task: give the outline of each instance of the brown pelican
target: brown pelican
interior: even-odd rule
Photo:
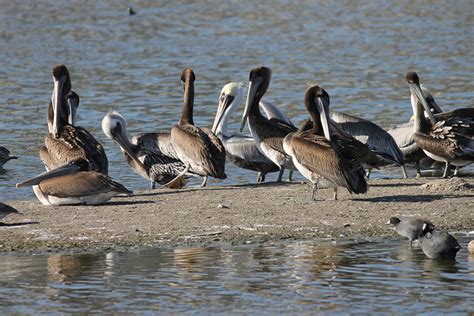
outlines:
[[[416,170],[416,176],[419,177],[421,176],[420,165],[420,161],[425,158],[427,158],[426,154],[423,151],[416,143],[413,136],[414,123],[412,118],[410,121],[392,128],[387,131],[394,139],[398,147],[399,147],[405,158],[405,163],[414,163]],[[420,84],[421,89],[425,100],[434,115],[442,112],[441,108],[438,105],[429,90],[424,87]]]
[[[312,198],[314,199],[320,177],[324,178],[331,182],[334,186],[334,199],[337,200],[337,187],[342,186],[346,188],[349,192],[358,194],[367,192],[367,184],[364,170],[357,160],[347,154],[336,142],[332,141],[329,128],[329,96],[326,91],[318,86],[313,86],[306,91],[305,96],[305,105],[312,118],[313,122],[312,129],[308,131],[300,131],[292,133],[286,136],[283,142],[285,150],[292,158],[295,165],[300,172],[309,180],[313,183],[313,193]]]
[[[457,166],[463,166],[474,162],[474,108],[463,108],[448,112],[441,113],[435,118],[423,96],[421,89],[418,75],[414,72],[408,72],[406,78],[410,88],[411,94],[412,106],[414,110],[414,139],[418,146],[423,149],[427,156],[437,161],[445,162],[445,168],[443,177],[447,177],[451,164]],[[429,121],[424,117],[423,110],[429,117]]]
[[[232,82],[223,87],[220,95],[218,108],[212,129],[212,131],[222,142],[226,150],[226,154],[228,159],[241,168],[256,171],[258,171],[257,182],[264,182],[266,173],[279,171],[279,167],[275,164],[258,150],[252,137],[241,134],[229,134],[228,129],[228,122],[231,117],[239,106],[243,95],[242,88],[243,84]],[[281,111],[270,103],[261,101],[259,105],[269,119],[274,117],[291,124]]]
[[[331,112],[330,117],[337,125],[339,127],[359,141],[368,146],[371,151],[382,157],[387,161],[383,164],[395,163],[401,167],[404,178],[408,178],[404,167],[405,163],[403,154],[390,134],[379,126],[371,121],[341,112]]]
[[[247,98],[244,113],[241,122],[240,129],[241,133],[247,121],[251,133],[258,150],[280,167],[280,171],[277,182],[280,182],[285,168],[296,170],[292,162],[290,157],[286,154],[283,148],[283,138],[290,133],[296,131],[296,128],[288,123],[275,118],[267,119],[261,113],[259,107],[259,102],[267,90],[271,79],[271,69],[264,67],[257,67],[251,70],[249,77],[249,82]]]
[[[184,87],[184,101],[182,114],[179,123],[171,128],[171,138],[173,146],[180,161],[184,163],[186,167],[175,179],[177,179],[189,171],[193,173],[205,177],[201,186],[205,186],[207,182],[207,177],[210,176],[220,179],[226,179],[225,168],[225,158],[226,156],[225,149],[221,142],[209,129],[195,127],[193,119],[194,85],[195,75],[191,68],[185,68],[182,73],[181,79]]]
[[[332,141],[336,142],[340,147],[347,151],[348,155],[355,158],[363,167],[370,169],[374,168],[378,168],[386,164],[386,160],[385,160],[374,152],[370,150],[368,146],[355,138],[351,135],[344,131],[341,127],[331,120],[329,120],[329,129]],[[300,128],[300,131],[307,131],[313,129],[313,123],[310,119],[306,121],[304,121]]]
[[[132,192],[128,190],[122,185],[114,181],[105,174],[94,171],[88,171],[89,165],[87,161],[83,160],[79,160],[67,165],[62,166],[17,184],[17,188],[29,186],[33,186],[33,191],[42,204],[47,205],[67,205],[80,204],[93,205],[102,204],[118,194],[131,194]]]
[[[151,181],[151,188],[154,189],[156,182],[162,185],[166,185],[170,188],[179,188],[183,187],[185,183],[183,178],[179,178],[176,182],[169,183],[185,169],[185,165],[177,157],[177,155],[171,143],[171,138],[170,133],[160,132],[162,133],[145,133],[134,136],[131,141],[128,139],[126,129],[126,121],[120,113],[116,112],[109,112],[104,117],[102,121],[102,129],[105,135],[118,143],[124,155],[127,162],[136,173]]]
[[[48,171],[78,160],[86,160],[89,164],[89,170],[94,170],[106,174],[108,173],[108,161],[104,149],[89,132],[83,128],[72,125],[75,119],[75,112],[79,102],[78,95],[71,91],[71,82],[68,70],[65,65],[58,65],[53,68],[54,89],[48,112],[48,120],[49,134],[45,139],[45,144],[40,150],[40,157]]]
[[[6,148],[2,146],[0,146],[0,168],[7,162],[10,160],[14,159],[18,159],[17,158],[16,156],[10,156],[10,151]]]

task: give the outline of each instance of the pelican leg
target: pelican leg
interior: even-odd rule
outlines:
[[[415,165],[416,169],[416,178],[421,178],[421,174],[420,165],[419,161],[416,161]]]
[[[201,187],[205,187],[207,184],[208,176],[203,177],[204,179],[201,185]]]
[[[265,181],[265,173],[259,172],[258,171],[257,178],[257,183],[261,183]]]
[[[177,181],[189,171],[190,167],[190,166],[191,165],[187,164],[184,170],[179,174],[175,178],[164,185],[165,187],[169,187],[170,185],[172,186],[175,181]]]
[[[334,187],[334,200],[337,200],[337,187]]]
[[[447,178],[450,167],[450,163],[448,162],[446,162],[445,169],[442,177],[445,178]]]
[[[459,166],[455,166],[455,170],[453,175],[456,176],[458,176],[460,167]]]
[[[150,186],[151,189],[155,189],[155,183],[152,179]]]
[[[282,166],[279,172],[278,179],[277,177],[277,182],[282,182],[282,178],[285,168],[283,167]]]
[[[409,247],[412,248],[412,245],[413,241],[411,240],[409,240]]]
[[[371,172],[372,168],[368,168],[368,170],[366,174],[367,179],[369,179]]]
[[[405,165],[402,165],[400,166],[402,171],[403,177],[405,179],[409,178],[408,177],[406,170]]]
[[[312,198],[311,198],[314,202],[316,194],[317,190],[318,182],[320,181],[315,181],[317,182],[313,182],[312,185]]]
[[[288,182],[292,182],[293,170],[289,170],[288,178]]]

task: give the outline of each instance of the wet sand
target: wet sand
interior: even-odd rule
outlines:
[[[386,223],[392,215],[428,217],[435,225],[453,232],[474,230],[474,177],[441,180],[432,178],[408,179],[371,180],[368,195],[351,195],[341,188],[338,201],[332,201],[333,189],[322,189],[318,191],[318,201],[311,201],[311,189],[308,184],[294,183],[227,186],[173,190],[162,189],[139,191],[128,197],[118,197],[101,206],[75,206],[45,207],[38,200],[24,201],[6,201],[25,215],[11,215],[3,219],[4,225],[0,226],[0,251],[22,251],[29,252],[78,250],[85,251],[135,248],[140,247],[197,245],[219,242],[242,243],[275,239],[309,239],[325,237],[338,238],[349,236],[391,236],[395,234]]]

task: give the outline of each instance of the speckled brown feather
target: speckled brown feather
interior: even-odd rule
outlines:
[[[365,179],[365,174],[364,170],[356,160],[346,158],[339,150],[334,148],[337,144],[328,141],[322,136],[312,134],[309,132],[298,132],[291,140],[293,151],[295,157],[301,165],[310,170],[325,178],[336,185],[346,187],[350,193],[363,193],[367,192],[367,183]]]
[[[75,127],[66,123],[61,130],[60,137],[56,138],[50,133],[45,139],[45,144],[40,150],[40,158],[50,171],[51,170],[63,165],[82,159],[88,161],[90,164],[90,169],[108,175],[108,160],[103,148],[88,131],[81,127]]]

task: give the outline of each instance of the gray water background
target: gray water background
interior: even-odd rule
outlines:
[[[474,1],[136,1],[48,1],[4,1],[0,6],[0,143],[21,158],[5,165],[5,170],[0,170],[0,199],[5,200],[33,197],[31,189],[15,189],[15,183],[45,170],[37,154],[47,132],[46,111],[52,90],[51,68],[56,64],[65,63],[70,70],[73,88],[81,97],[78,125],[85,127],[104,145],[110,162],[110,175],[130,189],[147,189],[148,183],[129,169],[117,145],[105,137],[100,128],[101,120],[105,113],[112,110],[120,111],[127,120],[129,134],[167,130],[178,121],[182,103],[181,70],[188,65],[196,72],[195,122],[200,126],[210,127],[216,111],[218,95],[222,86],[229,81],[247,82],[249,70],[258,65],[265,65],[273,70],[272,82],[265,98],[278,106],[296,123],[307,117],[303,104],[304,91],[311,84],[320,83],[331,95],[331,108],[363,116],[386,128],[407,121],[412,114],[409,102],[409,90],[404,79],[407,70],[415,70],[443,108],[447,110],[471,105],[473,100],[472,87],[474,76]],[[223,182],[212,181],[210,185],[255,182],[255,174],[229,165],[227,169],[228,179]],[[381,170],[375,177],[400,176],[399,170]],[[138,14],[129,17],[127,5],[132,5]],[[237,130],[238,116],[230,129]]]
[[[39,315],[109,313],[149,315],[160,314],[256,314],[260,315],[333,313],[374,314],[412,314],[441,315],[446,314],[467,315],[474,310],[474,257],[467,255],[466,244],[470,238],[464,234],[457,237],[463,247],[455,261],[429,260],[418,247],[410,248],[406,239],[375,239],[295,242],[281,241],[234,246],[217,244],[213,247],[171,248],[125,252],[27,255],[0,256],[0,310],[4,315],[10,313]]]

